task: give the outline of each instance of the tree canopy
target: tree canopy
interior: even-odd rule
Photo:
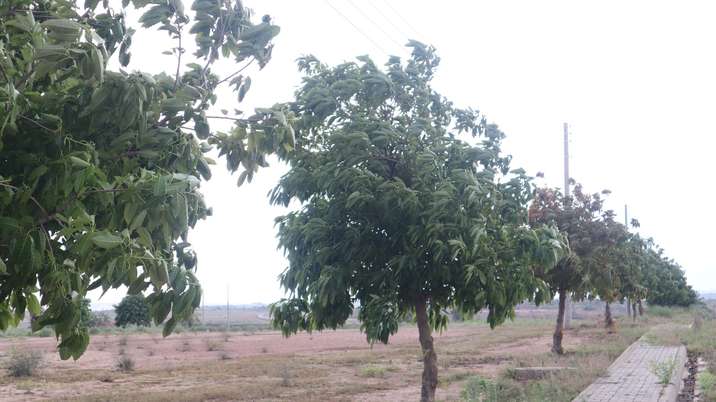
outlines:
[[[127,325],[148,326],[151,324],[151,319],[149,307],[146,300],[143,296],[138,294],[139,295],[128,295],[123,298],[119,304],[115,306],[115,325],[119,327],[126,327]]]
[[[667,257],[662,249],[656,245],[653,240],[649,239],[646,242],[647,251],[645,264],[643,270],[644,285],[646,289],[646,300],[648,304],[667,306],[681,306],[686,307],[698,302],[698,296],[692,287],[688,284],[682,267],[672,259]]]
[[[370,342],[387,342],[403,318],[414,313],[417,319],[426,367],[423,378],[423,399],[430,399],[438,378],[430,329],[443,329],[448,321],[444,310],[451,307],[468,314],[487,308],[489,324],[496,326],[514,314],[514,306],[526,299],[550,300],[549,288],[530,269],[535,265],[552,266],[562,254],[564,245],[558,230],[545,227],[532,230],[527,224],[527,205],[531,196],[530,180],[521,169],[510,170],[510,157],[501,154],[500,145],[504,134],[475,110],[457,108],[429,85],[439,61],[433,48],[411,41],[412,57],[405,63],[392,56],[383,71],[368,56],[332,68],[309,56],[299,60],[299,69],[306,75],[290,109],[296,116],[297,149],[287,157],[290,169],[271,194],[272,203],[287,205],[296,199],[301,208],[277,219],[279,242],[290,262],[280,281],[291,296],[272,305],[273,323],[287,335],[302,330],[318,330],[342,326],[357,304],[362,328]]]
[[[229,171],[241,170],[238,183],[249,180],[258,168],[266,165],[265,153],[287,153],[292,147],[293,133],[281,108],[260,109],[249,117],[231,114],[221,117],[236,122],[229,132],[221,133],[211,128],[211,109],[217,100],[216,89],[223,85],[233,88],[237,101],[243,100],[251,81],[241,73],[254,60],[261,68],[271,59],[272,39],[279,30],[266,15],[261,22],[252,22],[252,13],[238,1],[195,0],[191,19],[180,0],[122,0],[122,5],[146,9],[139,21],[143,29],[153,27],[169,35],[176,47],[155,50],[175,56],[176,68],[171,75],[107,69],[109,59],[116,56],[123,68],[130,64],[132,39],[142,29],[127,26],[123,12],[109,8],[108,1],[86,0],[82,5],[73,0],[7,0],[0,3],[0,330],[19,322],[28,310],[33,315],[33,331],[51,325],[60,339],[59,352],[62,359],[81,356],[89,341],[87,329],[79,324],[81,302],[89,289],[127,286],[131,295],[152,290],[148,297],[154,321],[165,324],[165,336],[200,303],[201,290],[194,274],[197,258],[187,240],[188,230],[211,213],[199,190],[201,181],[210,179],[212,160],[205,155],[213,146],[225,157]],[[221,77],[212,68],[221,59],[237,67],[234,73]],[[191,38],[197,51],[188,55],[186,45]]]

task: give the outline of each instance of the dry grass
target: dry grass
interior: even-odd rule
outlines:
[[[242,400],[284,400],[301,401],[324,400],[414,400],[418,394],[422,367],[418,342],[392,344],[387,347],[370,348],[366,346],[295,353],[278,353],[275,346],[257,348],[255,354],[243,355],[230,350],[229,346],[241,341],[237,338],[229,345],[221,334],[210,339],[201,334],[186,333],[170,348],[176,355],[185,355],[179,350],[194,344],[197,353],[211,349],[210,341],[217,342],[217,353],[207,360],[180,359],[180,363],[171,366],[144,364],[130,376],[109,384],[102,381],[112,370],[84,370],[81,365],[60,370],[49,370],[34,387],[61,387],[80,389],[84,383],[94,387],[90,393],[63,396],[68,400],[93,401],[115,400],[172,401],[236,400],[239,395]],[[439,399],[459,400],[461,391],[467,384],[482,384],[471,379],[478,376],[499,388],[501,400],[568,401],[606,370],[608,366],[626,347],[654,325],[674,319],[674,317],[650,317],[636,324],[620,322],[618,334],[608,335],[597,323],[597,319],[586,322],[577,321],[574,329],[567,332],[565,338],[567,355],[557,357],[547,352],[554,321],[521,319],[491,330],[484,323],[470,322],[452,324],[453,336],[435,337],[440,373]],[[569,366],[576,370],[542,380],[522,383],[509,379],[505,374],[508,368],[521,366]],[[704,331],[709,330],[709,322],[704,322]],[[161,359],[161,352],[153,359]],[[0,377],[0,384],[8,382]]]

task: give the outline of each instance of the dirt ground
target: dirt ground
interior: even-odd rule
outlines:
[[[419,399],[419,384],[422,367],[416,329],[406,324],[386,345],[366,343],[365,335],[354,329],[295,335],[287,339],[277,332],[233,333],[181,333],[163,339],[160,334],[113,335],[94,335],[87,353],[78,361],[61,361],[56,354],[54,338],[17,338],[0,340],[0,353],[4,360],[11,348],[40,350],[44,353],[42,369],[38,375],[25,379],[16,379],[5,375],[0,377],[0,400],[85,400],[89,401],[120,400],[224,401],[235,400],[293,400],[398,401]],[[523,319],[491,330],[486,324],[456,323],[443,333],[435,335],[439,361],[441,382],[437,395],[439,400],[458,400],[465,379],[474,374],[495,377],[512,363],[513,358],[548,353],[551,340],[552,320]],[[575,329],[564,338],[567,349],[574,348],[588,338]],[[129,356],[136,364],[133,372],[121,372],[116,367],[120,356]]]

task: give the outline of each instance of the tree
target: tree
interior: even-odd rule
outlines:
[[[141,295],[126,295],[119,304],[115,306],[115,326],[121,327],[125,327],[128,325],[149,326],[151,323],[150,309],[146,299]]]
[[[564,328],[565,300],[570,293],[575,300],[583,300],[590,291],[588,267],[599,251],[607,247],[610,243],[604,231],[604,221],[603,200],[600,194],[590,194],[583,191],[582,185],[575,184],[572,196],[566,197],[558,190],[550,188],[537,188],[529,210],[530,223],[534,226],[547,225],[554,225],[567,236],[570,251],[561,258],[553,269],[539,274],[550,286],[551,290],[559,296],[559,305],[552,347],[552,351],[557,354],[564,354],[562,343]],[[601,194],[609,194],[606,189]]]
[[[80,326],[87,328],[91,328],[109,326],[111,325],[111,320],[107,314],[102,312],[95,312],[91,310],[91,301],[88,297],[81,300],[80,309],[80,320],[79,322]]]
[[[177,43],[172,49],[156,49],[176,56],[176,68],[170,75],[107,70],[107,61],[116,55],[124,68],[129,64],[132,39],[139,27],[127,28],[123,14],[107,6],[108,1],[86,0],[79,6],[75,0],[8,0],[0,2],[0,331],[18,323],[28,310],[33,317],[33,331],[51,325],[59,338],[59,356],[79,358],[89,342],[87,329],[78,325],[81,302],[89,289],[127,286],[129,295],[147,292],[154,322],[165,322],[164,335],[168,335],[179,320],[190,315],[201,299],[201,290],[194,274],[197,259],[187,240],[188,230],[211,213],[199,190],[201,181],[210,179],[208,151],[217,147],[232,172],[240,170],[239,184],[251,179],[259,167],[266,166],[266,153],[287,153],[294,142],[291,128],[281,108],[261,109],[249,117],[210,114],[220,87],[229,86],[241,102],[252,81],[241,72],[255,61],[262,68],[271,57],[272,39],[279,30],[266,15],[259,24],[252,22],[251,12],[238,1],[218,0],[194,0],[191,19],[184,11],[183,1],[123,0],[121,5],[147,9],[139,21],[143,28],[157,27]],[[236,66],[235,72],[220,78],[213,67],[223,59]],[[226,133],[213,130],[209,122],[216,117],[235,123]],[[185,47],[188,40],[194,40],[196,50],[191,56]]]
[[[277,219],[279,242],[290,262],[280,281],[290,295],[271,306],[272,322],[287,336],[301,330],[334,329],[343,324],[358,304],[360,308],[359,319],[368,341],[387,343],[403,318],[415,313],[424,365],[420,400],[433,401],[439,369],[431,331],[443,329],[447,324],[446,310],[453,308],[467,315],[485,308],[489,311],[487,320],[493,327],[514,316],[514,306],[526,299],[549,300],[549,288],[533,274],[533,265],[553,266],[565,247],[557,230],[544,227],[533,230],[528,227],[526,206],[531,196],[530,182],[521,169],[510,171],[509,158],[499,152],[503,134],[474,110],[456,108],[429,85],[439,61],[432,48],[411,40],[412,56],[405,65],[396,57],[391,57],[384,72],[368,57],[329,68],[311,56],[299,59],[299,69],[306,75],[291,108],[296,117],[297,142],[295,151],[287,157],[290,169],[271,194],[272,203],[288,205],[295,200],[301,203],[301,208]]]
[[[637,312],[636,308],[632,309],[631,306],[637,304],[645,297],[647,290],[644,284],[644,279],[643,268],[646,263],[646,245],[639,235],[625,232],[617,246],[616,272],[618,277],[619,288],[618,290],[620,295],[626,302],[629,312],[633,310],[635,321]],[[632,227],[638,227],[638,222],[632,220]]]
[[[698,296],[691,286],[687,282],[684,272],[680,265],[673,260],[665,256],[664,250],[658,247],[651,238],[646,241],[647,249],[646,261],[643,267],[644,275],[644,282],[645,286],[648,290],[645,299],[649,304],[667,306],[677,306],[688,307],[698,301]]]

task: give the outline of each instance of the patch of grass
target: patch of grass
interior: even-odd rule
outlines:
[[[652,362],[650,366],[650,371],[657,377],[659,384],[664,385],[668,385],[671,381],[672,376],[676,367],[676,360],[673,358],[668,360],[660,362]]]
[[[24,377],[33,376],[39,367],[42,360],[42,352],[35,350],[22,350],[14,349],[10,351],[8,362],[6,367],[10,376],[15,377]]]
[[[370,365],[361,368],[358,374],[362,377],[375,378],[381,378],[385,376],[387,372],[396,371],[397,369],[392,366],[388,366]]]
[[[501,396],[503,392],[503,385],[499,384],[495,381],[478,376],[472,376],[467,382],[463,388],[461,395],[462,400],[466,402],[498,402],[502,401]]]
[[[133,359],[130,357],[126,355],[120,355],[119,359],[118,357],[117,366],[116,364],[117,369],[123,372],[129,372],[133,371],[135,367],[135,363]]]
[[[442,374],[439,378],[439,382],[438,386],[447,386],[454,382],[458,382],[470,377],[472,373],[468,371],[457,371],[455,372],[451,372],[448,374]]]
[[[128,343],[128,338],[127,336],[123,336],[119,338],[118,344],[121,346],[126,346]]]
[[[208,340],[207,339],[206,344],[207,351],[216,351],[221,349],[219,343],[215,342],[217,341]]]
[[[698,375],[697,382],[702,394],[703,399],[707,401],[712,401],[716,400],[716,375],[712,373],[707,371],[708,372],[703,372]]]

